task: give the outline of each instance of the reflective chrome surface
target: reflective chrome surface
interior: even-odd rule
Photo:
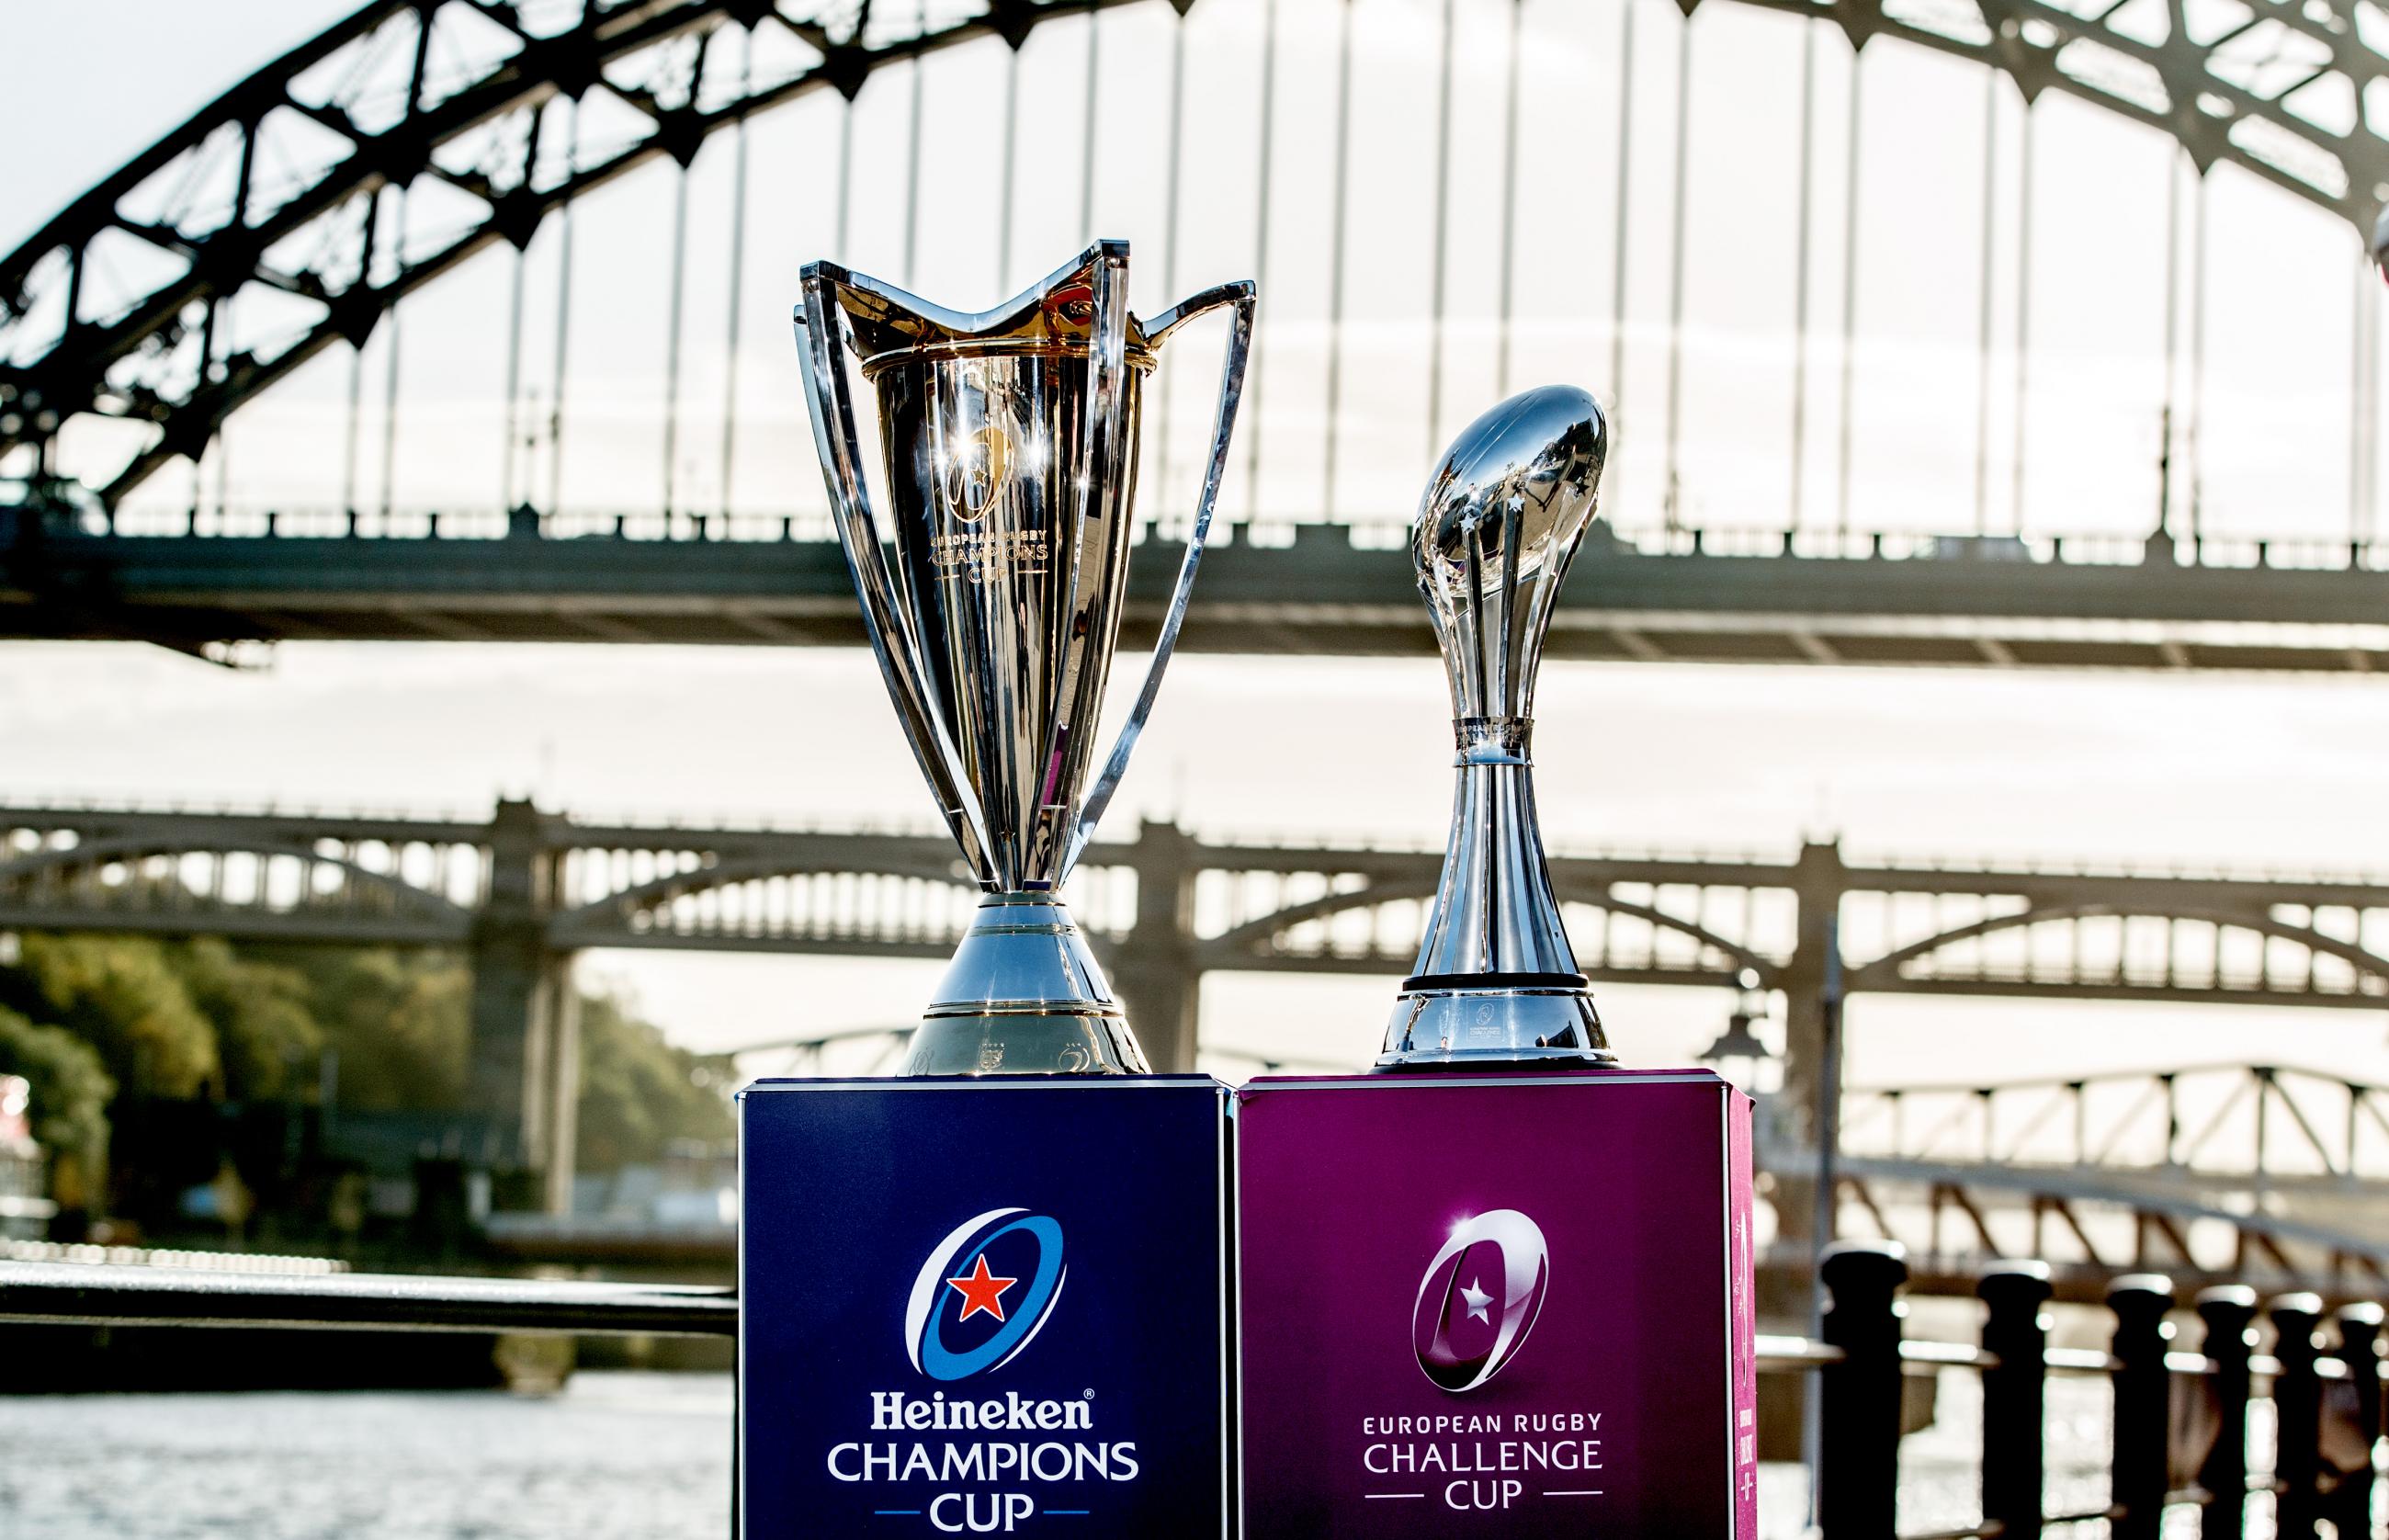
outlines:
[[[1564,929],[1539,832],[1531,776],[1532,695],[1538,663],[1560,583],[1593,516],[1606,444],[1605,418],[1591,395],[1573,387],[1545,387],[1508,399],[1466,428],[1447,452],[1426,487],[1412,532],[1412,557],[1444,657],[1454,710],[1457,781],[1453,816],[1439,885],[1415,965],[1398,999],[1377,1067],[1515,1063],[1615,1063]]]
[[[949,311],[827,262],[804,269],[798,325],[808,405],[835,516],[875,655],[911,745],[968,866],[989,896],[926,1015],[905,1074],[1143,1073],[1146,1061],[1058,894],[1124,771],[1175,643],[1213,512],[1249,348],[1254,285],[1221,285],[1143,323],[1127,311],[1128,245],[1104,240],[1013,301],[976,315]],[[1226,306],[1233,315],[1209,462],[1169,611],[1134,707],[1093,781],[1098,719],[1126,595],[1143,385],[1165,339],[1189,319]],[[884,496],[866,490],[849,353],[875,395],[883,453]]]

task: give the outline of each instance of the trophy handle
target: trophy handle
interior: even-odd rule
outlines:
[[[866,490],[847,364],[847,347],[833,290],[854,286],[844,270],[828,263],[811,263],[801,274],[802,306],[796,316],[809,414],[841,544],[861,604],[865,630],[913,753],[970,867],[983,879],[990,870],[986,815],[965,770],[960,752],[929,706],[930,691],[918,641],[896,592]],[[887,292],[870,290],[884,301]]]
[[[1156,348],[1185,323],[1217,309],[1233,306],[1234,317],[1223,366],[1211,451],[1193,524],[1171,595],[1141,690],[1078,820],[1060,872],[1065,879],[1072,870],[1115,792],[1152,708],[1183,622],[1218,497],[1249,354],[1256,302],[1256,285],[1248,280],[1206,289],[1156,316],[1144,325],[1147,345]]]

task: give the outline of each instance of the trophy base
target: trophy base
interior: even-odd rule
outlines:
[[[1122,1011],[1066,906],[1047,893],[1009,893],[986,896],[916,1033],[901,1074],[907,1075],[1143,1075],[1151,1071]]]
[[[1373,1064],[1378,1071],[1447,1067],[1598,1067],[1616,1064],[1591,999],[1581,982],[1565,983],[1555,974],[1550,984],[1485,985],[1450,977],[1409,979],[1397,1001],[1383,1051]]]

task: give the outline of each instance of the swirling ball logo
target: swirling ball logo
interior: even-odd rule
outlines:
[[[915,1279],[906,1311],[905,1343],[913,1368],[932,1379],[949,1382],[999,1368],[1019,1354],[1043,1327],[1059,1298],[1066,1277],[1061,1227],[1054,1219],[1018,1208],[1002,1208],[980,1214],[954,1228],[933,1250]]]
[[[1413,1307],[1412,1340],[1420,1368],[1430,1381],[1446,1392],[1464,1393],[1483,1385],[1512,1360],[1531,1330],[1548,1292],[1550,1270],[1545,1238],[1537,1224],[1522,1212],[1505,1209],[1481,1214],[1456,1226],[1425,1271]]]

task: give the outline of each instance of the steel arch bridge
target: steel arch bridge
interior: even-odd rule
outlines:
[[[890,66],[908,66],[914,83],[903,265],[917,241],[922,70],[936,55],[992,36],[1018,50],[1051,22],[1084,27],[1092,124],[1096,12],[1129,7],[1125,0],[377,0],[237,85],[77,199],[0,263],[0,465],[34,477],[70,476],[113,507],[170,463],[214,457],[223,514],[224,428],[236,411],[343,344],[359,354],[400,304],[494,247],[521,252],[584,196],[653,163],[680,166],[662,454],[665,513],[691,500],[676,453],[688,169],[715,134],[738,136],[743,219],[745,125],[776,108],[828,94],[852,100]],[[1885,36],[1975,63],[2012,81],[2028,105],[2050,94],[2069,95],[2170,136],[2199,173],[2227,164],[2365,230],[2389,198],[2389,21],[2371,0],[2123,0],[2073,8],[2038,0],[1751,0],[1776,12],[1837,30],[1854,48]],[[1441,424],[1455,53],[1465,30],[1507,30],[1510,64],[1500,356],[1507,371],[1520,117],[1517,57],[1528,0],[1458,9],[1446,0],[1440,12],[1434,345],[1427,437]],[[1343,175],[1356,30],[1431,21],[1432,0],[1321,0],[1339,16],[1336,221],[1328,329],[1345,329]],[[1676,519],[1685,122],[1693,77],[1688,29],[1678,48],[1676,242],[1667,388],[1667,462],[1654,502]],[[2351,421],[2350,499],[2371,519],[2380,361],[2360,343]],[[1267,233],[1278,0],[1258,0],[1260,19],[1260,216],[1257,265],[1272,273]],[[1183,146],[1182,56],[1172,53],[1168,259],[1177,260],[1180,174],[1213,148]],[[2197,407],[2173,422],[2173,262],[2181,244],[2168,234],[2167,414],[2161,462],[2197,455]],[[1985,166],[1981,458],[1988,461],[1994,176]],[[500,503],[533,497],[532,454],[508,422]],[[1624,359],[1627,177],[1619,174],[1613,363]],[[520,384],[521,268],[517,263],[505,414],[537,416]],[[1799,328],[1807,344],[1809,116],[1802,128]],[[352,369],[344,504],[357,509],[357,379]],[[1082,210],[1094,217],[1095,138],[1084,137]],[[719,502],[727,506],[735,402],[725,410]],[[1617,76],[1620,134],[1629,127],[1638,67]],[[1007,151],[1022,116],[1016,71],[1004,89]],[[549,438],[561,444],[563,324]],[[1324,508],[1333,519],[1338,450],[1329,430]],[[2198,498],[2160,490],[2159,522]],[[1326,410],[1336,419],[1337,364],[1329,363]],[[444,208],[436,220],[405,207],[416,195]],[[2358,289],[2358,319],[2372,335],[2370,290]],[[837,193],[844,237],[850,156]],[[562,502],[561,468],[548,477],[547,503]],[[1634,58],[1629,2],[1620,61]],[[2015,364],[2021,423],[2024,342]],[[1977,524],[1988,518],[1978,472]]]

